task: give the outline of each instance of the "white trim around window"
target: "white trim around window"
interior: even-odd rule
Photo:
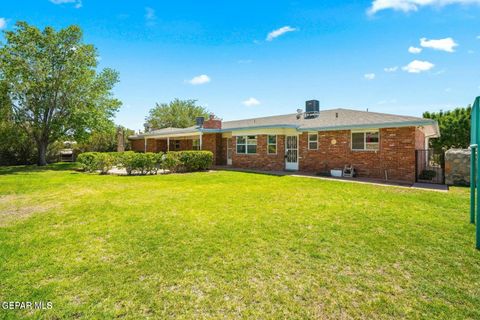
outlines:
[[[236,153],[239,154],[256,154],[257,152],[257,136],[255,135],[250,135],[246,136],[236,136]]]
[[[267,154],[272,155],[276,155],[277,153],[277,135],[267,135]]]
[[[351,131],[351,151],[378,151],[380,146],[380,133],[378,129],[371,129],[369,130],[355,131]]]
[[[308,136],[308,150],[318,150],[318,133],[309,133]]]

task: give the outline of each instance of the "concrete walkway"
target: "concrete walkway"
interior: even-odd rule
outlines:
[[[363,178],[359,177],[353,178],[320,176],[310,173],[294,171],[272,171],[248,169],[236,168],[225,166],[215,166],[211,169],[218,170],[242,172],[281,176],[290,176],[306,178],[310,178],[324,180],[338,181],[350,183],[354,183],[376,185],[380,186],[395,187],[424,190],[444,192],[448,192],[448,186],[436,184],[420,183],[411,184],[399,181],[387,181],[380,179]]]

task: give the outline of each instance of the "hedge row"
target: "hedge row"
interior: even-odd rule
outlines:
[[[213,154],[209,151],[185,151],[161,153],[138,153],[130,151],[120,153],[112,152],[108,153],[94,152],[86,152],[79,155],[77,159],[83,169],[88,172],[93,172],[100,171],[101,174],[105,174],[115,166],[119,168],[124,168],[128,175],[137,174],[157,174],[159,169],[167,170],[171,172],[187,172],[203,170],[207,170],[213,164]]]

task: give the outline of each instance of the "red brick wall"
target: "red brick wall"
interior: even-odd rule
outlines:
[[[351,135],[350,130],[318,132],[318,150],[308,150],[308,133],[299,134],[299,170],[307,172],[327,172],[334,168],[342,168],[347,164],[354,165],[360,177],[385,178],[385,170],[389,179],[402,181],[415,182],[415,148],[422,148],[424,138],[423,133],[414,127],[405,127],[401,128],[388,128],[380,129],[380,147],[378,151],[351,151]],[[253,168],[265,170],[284,170],[285,164],[285,135],[277,135],[277,154],[273,155],[267,154],[267,135],[257,135],[257,154],[236,154],[236,137],[231,137],[232,153],[232,166],[242,168]],[[208,150],[214,153],[215,165],[226,165],[227,139],[223,138],[220,133],[203,134],[202,141],[203,150]],[[166,150],[166,140],[148,139],[147,152],[157,152]],[[144,139],[132,140],[132,150],[144,152]],[[181,150],[192,150],[192,140],[181,140]]]
[[[225,163],[222,163],[222,150],[223,146],[222,141],[222,134],[220,133],[211,133],[207,134],[203,134],[202,139],[202,150],[204,150],[211,151],[214,155],[214,164],[220,165]]]
[[[147,139],[147,152],[167,152],[167,139]],[[145,152],[145,139],[139,139],[137,140],[132,140],[132,150],[139,152]],[[177,150],[192,150],[192,145],[193,143],[191,139],[186,140],[180,140],[180,148]],[[170,139],[170,150],[174,152],[174,139]]]
[[[402,128],[388,128],[380,129],[380,146],[378,152],[370,151],[352,151],[350,145],[351,135],[349,130],[319,132],[319,146],[318,150],[307,150],[307,145],[308,133],[300,134],[300,170],[311,172],[327,172],[331,169],[336,168],[342,168],[347,164],[352,164],[356,169],[359,176],[384,179],[386,170],[389,180],[395,180],[413,182],[415,181],[415,157],[416,131],[415,127],[406,127]]]
[[[156,152],[167,152],[167,140],[162,140],[158,139],[157,141],[156,139]]]
[[[132,150],[138,152],[144,152],[145,150],[145,140],[143,139],[140,139],[136,140],[132,140]],[[157,152],[157,145],[156,140],[152,139],[147,139],[147,152]]]
[[[425,142],[425,135],[421,130],[417,128],[415,132],[415,146],[416,150],[421,150],[426,149]]]
[[[203,128],[212,129],[221,129],[222,125],[222,121],[218,119],[209,119],[204,121]]]
[[[131,146],[133,151],[140,152],[144,152],[144,149],[145,143],[144,139],[137,139],[135,140],[131,140]]]
[[[277,171],[284,170],[285,166],[285,162],[284,158],[285,152],[285,140],[284,135],[277,135],[277,154],[267,154],[267,135],[257,135],[257,154],[236,154],[236,138],[232,137],[232,166],[242,168],[253,168],[265,170],[275,170]]]

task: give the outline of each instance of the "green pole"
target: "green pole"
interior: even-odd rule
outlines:
[[[472,111],[475,115],[474,128],[474,133],[475,141],[472,143],[476,144],[477,150],[478,152],[478,146],[480,142],[480,122],[479,124],[480,118],[480,97],[476,97]],[[480,222],[479,224],[480,218],[480,192],[476,192],[477,199],[476,208],[476,248],[480,250]],[[475,184],[480,184],[479,177],[478,177],[480,169],[480,157],[478,154],[476,160],[477,166],[475,171],[476,175],[476,179]]]
[[[475,222],[475,202],[476,176],[476,146],[471,146],[470,177],[470,221],[473,225]]]

